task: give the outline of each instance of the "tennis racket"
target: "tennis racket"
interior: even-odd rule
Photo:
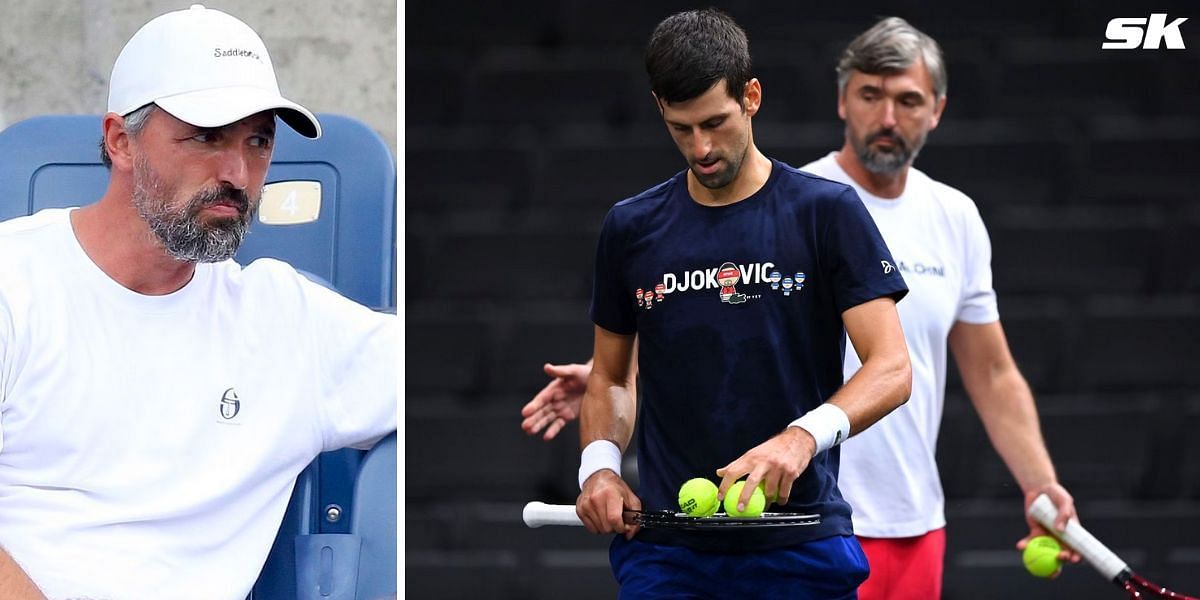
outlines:
[[[735,528],[760,528],[811,526],[821,523],[819,515],[790,513],[763,513],[761,517],[730,517],[722,513],[707,517],[693,517],[685,514],[668,511],[637,511],[629,510],[624,513],[625,522],[647,528],[694,530],[715,530]],[[528,527],[535,528],[547,525],[572,526],[584,525],[575,512],[575,505],[555,505],[534,501],[527,504],[523,511],[523,520]]]
[[[1194,597],[1177,593],[1149,581],[1132,571],[1128,565],[1076,521],[1069,521],[1064,531],[1057,531],[1053,525],[1058,513],[1051,500],[1043,493],[1033,501],[1029,508],[1029,514],[1049,531],[1076,551],[1096,569],[1101,575],[1126,591],[1130,598],[1168,598],[1180,600],[1200,600]]]

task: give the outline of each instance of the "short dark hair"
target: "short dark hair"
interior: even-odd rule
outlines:
[[[681,12],[671,15],[658,24],[651,36],[646,49],[645,62],[652,90],[659,100],[670,103],[688,101],[701,95],[723,78],[728,94],[742,105],[745,86],[751,78],[751,59],[747,37],[743,29],[728,15],[714,8]]]

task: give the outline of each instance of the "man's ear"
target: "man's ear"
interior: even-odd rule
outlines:
[[[123,117],[111,112],[105,115],[102,122],[104,144],[111,161],[114,170],[128,171],[132,170],[133,162],[130,146],[132,136],[125,130]]]
[[[749,116],[753,117],[758,111],[761,105],[762,97],[762,89],[760,81],[756,78],[753,78],[745,84],[742,100],[745,112]]]

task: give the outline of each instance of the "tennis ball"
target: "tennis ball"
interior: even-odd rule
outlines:
[[[742,492],[745,481],[738,481],[731,486],[727,492],[724,499],[724,505],[725,511],[729,516],[736,517],[760,517],[766,505],[766,499],[761,487],[756,487],[746,505],[745,511],[738,511],[737,506],[738,500]]]
[[[706,478],[694,478],[684,483],[680,488],[678,498],[680,509],[685,513],[694,517],[705,517],[710,516],[716,512],[719,505],[717,498],[718,486]]]
[[[1023,561],[1026,568],[1033,575],[1044,578],[1051,577],[1062,567],[1058,558],[1061,548],[1058,542],[1050,536],[1037,536],[1030,540],[1023,552]]]

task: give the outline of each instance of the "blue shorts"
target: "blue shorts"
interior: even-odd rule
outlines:
[[[786,598],[790,600],[853,600],[857,598],[856,588],[866,579],[869,572],[867,560],[857,540],[852,536],[834,536],[790,547],[759,552],[739,553],[716,553],[696,551],[685,547],[654,544],[616,536],[610,547],[610,562],[616,579],[620,586],[620,600],[727,598]]]

